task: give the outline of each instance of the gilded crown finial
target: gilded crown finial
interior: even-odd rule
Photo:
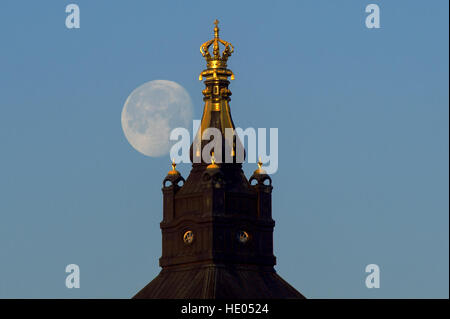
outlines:
[[[214,22],[215,27],[214,28],[214,38],[202,44],[200,48],[201,55],[206,59],[208,69],[213,69],[222,68],[226,70],[228,57],[234,52],[234,48],[232,44],[219,38],[219,30],[218,26],[219,22],[217,19]],[[220,43],[225,47],[221,53],[220,51]],[[208,51],[212,44],[213,47],[212,54]]]

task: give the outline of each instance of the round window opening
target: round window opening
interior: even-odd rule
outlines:
[[[187,244],[192,244],[192,243],[194,239],[194,234],[193,232],[189,230],[190,231],[186,231],[183,236],[183,241]]]
[[[238,234],[238,238],[241,243],[245,243],[248,242],[249,238],[249,234],[245,231],[240,231]]]

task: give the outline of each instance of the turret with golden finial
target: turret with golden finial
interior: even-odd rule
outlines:
[[[179,185],[180,182],[184,183],[184,179],[176,168],[177,164],[176,164],[174,159],[172,159],[172,163],[171,164],[172,168],[167,174],[164,180],[163,181],[163,186],[164,188],[174,186],[180,187],[182,185]]]
[[[262,168],[262,164],[261,157],[259,157],[259,159],[257,163],[258,167],[254,172],[252,176],[250,177],[249,182],[252,183],[252,181],[256,180],[259,185],[263,185],[265,184],[271,187],[272,180],[265,170]],[[266,184],[266,180],[269,183],[267,184]]]

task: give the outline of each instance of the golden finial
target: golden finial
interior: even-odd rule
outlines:
[[[210,163],[207,167],[207,169],[215,169],[220,167],[216,164],[215,165],[215,161],[214,152],[212,152],[211,157],[211,165]]]
[[[228,57],[234,52],[234,48],[232,44],[219,38],[219,30],[218,26],[219,22],[217,19],[214,22],[214,38],[204,43],[200,47],[200,51],[202,55],[206,60],[208,69],[215,69],[219,68],[226,69]],[[220,50],[219,44],[221,44],[225,47],[221,54]],[[213,51],[211,56],[209,49],[212,44],[213,46]],[[228,70],[231,73],[227,76],[232,76],[232,72]],[[201,76],[198,78],[201,80]]]
[[[259,157],[259,159],[257,163],[258,167],[258,169],[254,171],[254,174],[266,174],[266,172],[263,168],[262,170],[262,164],[263,164],[261,160],[261,157]]]
[[[174,159],[172,159],[172,164],[171,164],[173,172],[174,171],[176,170],[176,165],[178,164],[176,164]]]
[[[219,30],[218,26],[219,22],[217,19],[215,19],[214,24],[215,25],[214,32],[214,36],[216,39],[219,38]]]
[[[172,165],[171,163],[172,169],[172,170],[168,172],[168,175],[178,175],[180,174],[176,169],[177,164],[176,164],[174,159],[172,159]]]

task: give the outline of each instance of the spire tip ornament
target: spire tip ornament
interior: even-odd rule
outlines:
[[[258,169],[257,168],[254,172],[254,175],[258,175],[258,174],[260,175],[267,174],[265,170],[262,168],[262,164],[263,164],[261,160],[261,157],[259,157],[259,159],[257,163]]]
[[[219,22],[217,19],[214,22],[214,38],[204,43],[200,47],[200,51],[202,55],[205,59],[207,63],[207,70],[203,71],[199,76],[199,80],[202,80],[203,76],[212,74],[210,71],[209,73],[206,71],[213,69],[222,69],[224,70],[218,74],[227,76],[225,77],[231,76],[234,80],[234,76],[231,70],[227,70],[227,63],[229,56],[231,56],[234,51],[234,46],[230,43],[219,38],[219,30],[218,26]],[[220,53],[220,45],[224,45],[224,49]],[[211,46],[213,47],[212,54],[208,51]],[[217,76],[216,72],[213,73]]]
[[[169,171],[168,174],[169,175],[180,175],[180,174],[176,169],[177,164],[176,164],[174,159],[172,159],[172,165],[171,163],[172,168],[173,169]]]
[[[207,169],[218,169],[219,167],[215,162],[214,152],[212,152],[211,159],[211,165],[210,163],[207,167]]]

